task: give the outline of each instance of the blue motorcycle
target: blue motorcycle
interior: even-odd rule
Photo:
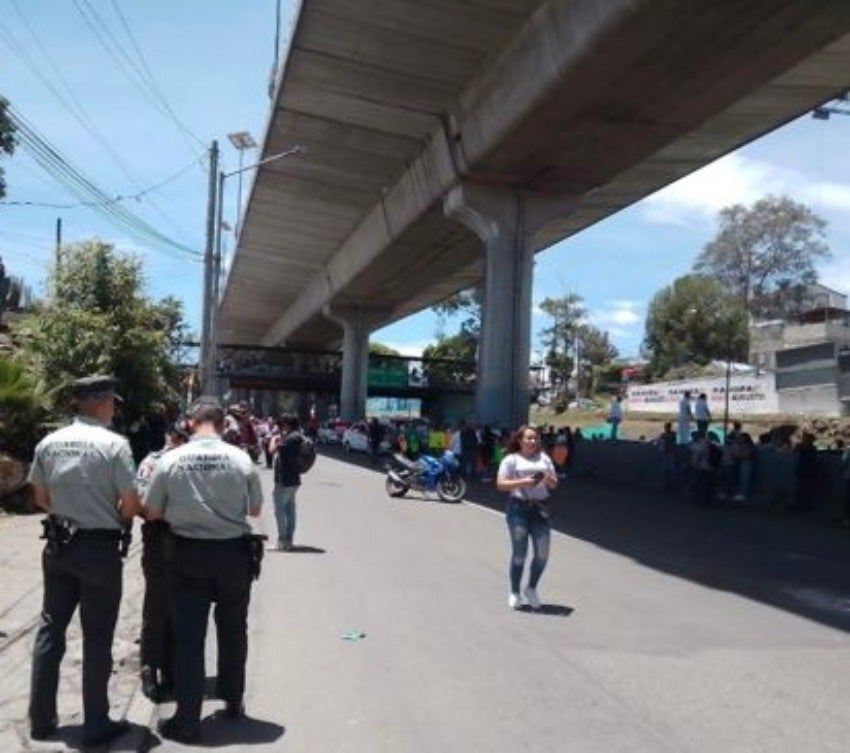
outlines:
[[[447,450],[439,457],[424,455],[414,462],[400,454],[393,455],[387,473],[385,485],[390,497],[404,497],[410,489],[424,493],[435,492],[443,502],[459,502],[466,493],[466,483],[460,475],[460,465],[454,454]]]

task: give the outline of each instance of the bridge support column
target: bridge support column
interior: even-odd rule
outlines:
[[[365,417],[366,409],[369,335],[384,313],[363,307],[330,307],[326,306],[323,311],[324,315],[339,324],[343,330],[342,364],[340,402],[340,418],[348,421],[352,421]]]
[[[569,199],[557,196],[536,196],[516,191],[465,183],[454,187],[444,198],[444,214],[467,226],[482,240],[486,253],[481,338],[479,344],[475,406],[475,420],[481,424],[514,428],[527,421],[529,406],[529,371],[531,348],[531,318],[534,235],[548,222],[569,212]]]

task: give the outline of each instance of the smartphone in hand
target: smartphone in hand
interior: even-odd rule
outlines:
[[[531,478],[538,484],[543,481],[545,477],[545,473],[541,471],[538,471],[533,474]]]

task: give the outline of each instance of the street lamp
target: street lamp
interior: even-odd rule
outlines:
[[[203,359],[204,372],[209,380],[208,386],[213,392],[218,393],[217,379],[214,377],[219,334],[218,314],[220,293],[222,244],[222,232],[224,228],[223,209],[224,183],[226,179],[235,175],[240,175],[240,194],[241,192],[241,173],[286,157],[306,153],[306,147],[296,145],[282,152],[265,158],[248,166],[241,166],[237,169],[229,172],[220,171],[218,175],[217,198],[217,217],[215,231],[215,248],[210,263],[209,286],[204,291],[204,315],[210,323],[208,347]]]
[[[235,149],[237,149],[239,154],[239,170],[237,171],[239,175],[237,199],[237,205],[235,225],[236,227],[236,237],[238,238],[241,228],[241,211],[242,189],[242,177],[244,154],[247,149],[253,149],[257,147],[257,143],[249,132],[244,131],[228,134],[228,138]]]
[[[835,99],[836,104],[822,104],[815,107],[812,111],[812,118],[819,120],[828,120],[833,114],[850,115],[850,108],[839,106],[842,104],[847,104],[850,99],[850,93],[845,92]]]

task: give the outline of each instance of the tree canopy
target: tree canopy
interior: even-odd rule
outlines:
[[[585,392],[591,387],[593,368],[609,364],[618,357],[618,351],[610,341],[609,334],[587,321],[583,298],[575,292],[558,298],[545,298],[540,304],[540,309],[553,319],[552,324],[540,332],[541,341],[546,351],[545,362],[553,370],[555,378],[564,386],[571,375],[576,374],[578,392]],[[580,361],[577,369],[575,358],[578,349]]]
[[[461,322],[460,331],[470,334],[474,338],[480,337],[481,329],[481,321],[483,298],[483,288],[479,286],[455,294],[434,305],[431,309],[441,317],[460,315],[464,317]],[[444,333],[439,333],[437,338],[442,338]]]
[[[8,108],[10,103],[0,95],[0,154],[12,155],[16,145],[16,130],[9,116]],[[3,168],[0,166],[0,198],[4,197],[6,193],[6,187]]]
[[[394,356],[399,356],[403,355],[399,351],[379,342],[370,342],[368,349],[370,354]]]
[[[423,351],[423,359],[450,359],[458,363],[451,364],[431,363],[427,365],[427,376],[431,384],[439,383],[440,378],[451,383],[468,381],[474,377],[476,368],[476,354],[478,343],[477,337],[467,331],[462,330],[457,334],[439,339],[437,343],[426,347]]]
[[[144,296],[141,262],[137,257],[117,253],[112,245],[98,241],[90,241],[63,247],[61,266],[52,271],[50,299],[36,305],[34,312],[17,325],[16,337],[21,344],[21,357],[29,361],[30,370],[51,390],[57,410],[67,405],[69,386],[74,379],[86,374],[111,373],[117,378],[125,401],[121,409],[128,422],[148,413],[168,397],[177,398],[178,357],[184,330],[181,302],[171,297],[153,303]]]
[[[748,332],[747,313],[740,298],[730,292],[717,280],[700,275],[687,275],[679,278],[656,294],[650,304],[646,321],[644,348],[650,359],[650,370],[653,375],[661,376],[672,368],[690,362],[706,364],[713,359],[725,359],[746,360],[748,345]]]
[[[829,258],[830,252],[824,241],[826,222],[805,206],[785,197],[766,196],[749,207],[734,205],[723,209],[719,214],[717,235],[705,247],[696,260],[694,269],[696,273],[716,279],[725,289],[738,298],[746,310],[757,319],[787,318],[799,312],[805,304],[805,287],[817,280],[815,263]]]

